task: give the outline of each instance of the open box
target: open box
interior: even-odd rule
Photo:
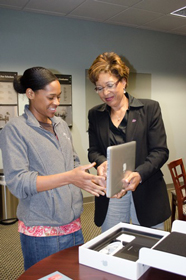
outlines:
[[[120,223],[103,233],[79,247],[79,263],[110,273],[133,280],[139,279],[146,271],[149,267],[153,267],[165,270],[182,275],[186,276],[186,265],[185,267],[186,259],[186,222],[180,221],[174,221],[171,233],[150,228],[124,223]],[[177,246],[175,240],[178,236],[173,236],[174,248],[170,247],[170,253],[167,244],[172,243],[172,234],[181,234],[182,238],[183,248],[181,255],[177,254],[180,250]],[[176,253],[173,253],[175,249]]]

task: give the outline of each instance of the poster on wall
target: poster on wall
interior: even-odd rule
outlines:
[[[59,81],[61,85],[61,92],[60,101],[60,105],[72,105],[72,76],[70,75],[55,74]]]
[[[15,75],[17,75],[17,72],[0,72],[0,104],[3,105],[17,105],[18,101],[18,99],[17,94],[13,88],[13,80]]]
[[[0,129],[2,129],[7,122],[11,119],[17,116],[18,115],[17,111],[18,113],[18,107],[17,105],[5,106],[3,105],[2,107],[0,104]]]
[[[13,80],[17,72],[0,72],[0,129],[2,129],[7,122],[12,118],[13,118],[18,115],[18,95],[15,91],[13,87]]]
[[[59,81],[61,86],[61,93],[60,100],[60,104],[58,107],[55,115],[60,117],[67,122],[68,126],[71,127],[72,125],[72,77],[71,75],[55,74]]]
[[[59,105],[56,110],[56,111],[55,115],[60,117],[65,121],[66,121],[69,127],[72,127],[72,106],[61,106]]]

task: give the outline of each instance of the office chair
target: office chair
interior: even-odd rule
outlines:
[[[176,204],[178,208],[178,219],[181,220],[186,221],[186,174],[183,162],[184,161],[180,158],[169,163],[168,165],[174,185],[177,199],[177,202],[175,203],[175,196],[172,192],[172,206],[174,202],[173,211],[174,211],[175,204]],[[174,218],[174,214],[172,214],[172,218]]]

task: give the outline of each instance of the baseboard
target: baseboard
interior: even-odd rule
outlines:
[[[173,189],[174,189],[174,184],[172,183],[168,184],[167,183],[167,188],[168,190]]]

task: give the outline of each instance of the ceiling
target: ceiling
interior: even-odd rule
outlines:
[[[91,21],[101,22],[110,24],[119,25],[143,29],[172,33],[170,34],[177,34],[186,36],[186,17],[171,15],[170,13],[183,7],[186,9],[186,0],[0,0],[0,8],[7,8],[11,9],[45,14]]]

